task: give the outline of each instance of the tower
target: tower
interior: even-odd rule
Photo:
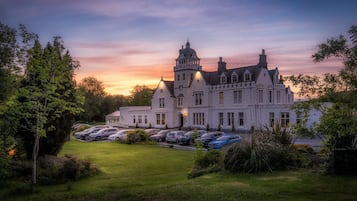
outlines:
[[[183,45],[182,47],[179,51],[179,55],[177,59],[176,60],[176,66],[174,66],[174,92],[175,96],[184,93],[183,90],[188,87],[196,71],[200,71],[203,69],[200,65],[200,60],[197,55],[195,50],[190,47],[190,45],[189,41],[187,41],[184,49]]]

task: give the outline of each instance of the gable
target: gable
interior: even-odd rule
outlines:
[[[173,87],[173,82],[171,81],[167,81],[161,80],[158,85],[153,95],[153,99],[161,97],[173,97],[173,91],[172,93]]]
[[[261,69],[256,79],[256,83],[257,85],[261,84],[267,86],[267,85],[271,85],[273,84],[270,74],[268,70],[264,68],[261,68]]]

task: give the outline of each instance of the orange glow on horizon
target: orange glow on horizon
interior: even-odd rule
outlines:
[[[124,61],[120,61],[112,58],[108,59],[104,58],[76,58],[80,60],[81,66],[76,72],[76,81],[79,83],[84,77],[92,76],[103,82],[106,92],[113,95],[130,95],[130,91],[137,85],[145,85],[151,88],[156,88],[160,82],[161,76],[165,80],[173,80],[174,73],[172,68],[175,64],[174,59],[166,58],[161,58],[156,60],[151,58],[149,63],[146,55],[142,60],[140,55],[135,60],[137,65],[129,64]],[[268,52],[268,69],[275,69],[275,65],[279,68],[280,75],[287,76],[295,74],[322,75],[326,73],[335,73],[342,68],[342,61],[338,60],[334,60],[318,63],[312,62],[311,57],[305,55],[289,54],[290,53],[283,54]],[[258,62],[258,58],[257,54],[249,54],[243,55],[245,54],[223,58],[223,60],[227,62],[227,69],[234,68],[243,66],[254,65]],[[201,58],[201,63],[203,71],[215,71],[217,66],[218,57],[210,57],[208,58]],[[288,83],[287,83],[295,94],[295,98],[297,98],[297,89]],[[201,73],[196,73],[195,77],[201,76]]]

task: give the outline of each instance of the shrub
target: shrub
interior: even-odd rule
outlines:
[[[148,140],[148,136],[146,132],[144,130],[140,129],[136,129],[136,130],[128,132],[126,142],[128,144],[133,144],[143,142],[147,142]]]
[[[251,142],[246,142],[244,141],[233,145],[228,149],[224,159],[224,165],[225,169],[235,172],[240,172],[253,173],[277,170],[282,170],[292,168],[305,168],[314,166],[314,162],[315,154],[312,148],[306,145],[295,145],[287,146],[291,142],[290,134],[285,130],[280,130],[278,131],[253,131]]]
[[[221,152],[217,150],[212,150],[208,151],[204,154],[199,157],[196,158],[195,163],[195,167],[201,168],[205,168],[214,165],[218,165],[222,163],[222,161],[223,157]]]
[[[53,156],[48,156],[40,158],[39,163],[40,168],[39,171],[39,175],[38,179],[39,183],[46,184],[53,184],[64,183],[68,181],[72,181],[77,180],[83,177],[98,173],[98,169],[92,166],[89,160],[80,160],[74,157],[75,156],[65,155],[64,157],[60,158]]]
[[[261,144],[254,143],[250,143],[244,141],[240,143],[237,143],[230,148],[227,152],[224,161],[224,166],[227,170],[235,172],[242,172],[253,173],[265,171],[273,171],[267,154],[271,148],[268,144],[260,143]]]
[[[197,148],[195,163],[194,167],[188,175],[189,180],[190,179],[201,176],[201,175],[220,171],[222,170],[222,166],[223,156],[221,152],[216,150],[211,150],[204,153],[202,148]]]

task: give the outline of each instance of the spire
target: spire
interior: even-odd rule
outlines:
[[[161,81],[163,81],[163,76],[161,74]]]

